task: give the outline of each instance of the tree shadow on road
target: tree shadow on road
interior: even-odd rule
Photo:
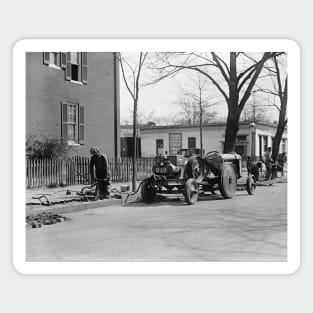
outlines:
[[[172,206],[188,206],[188,205],[185,200],[183,195],[176,194],[178,195],[172,195],[166,196],[162,195],[158,195],[156,200],[152,203],[147,203],[140,201],[136,201],[127,203],[122,206],[128,207],[138,206],[163,206],[167,205]],[[198,202],[207,201],[209,201],[224,200],[224,199],[221,195],[217,194],[213,195],[203,195],[199,196]]]

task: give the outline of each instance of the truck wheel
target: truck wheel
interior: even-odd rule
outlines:
[[[193,157],[189,159],[186,165],[185,172],[188,179],[191,178],[195,179],[198,183],[202,181],[203,179],[203,171],[201,162],[198,158],[194,157]]]
[[[146,179],[144,180],[143,180],[141,188],[141,198],[143,202],[148,203],[152,203],[155,201],[156,195],[155,189],[153,185],[150,180],[151,179]]]
[[[219,180],[219,188],[222,195],[225,199],[228,199],[233,197],[236,191],[237,181],[237,179],[235,171],[232,165],[223,163],[221,166],[221,170]]]
[[[195,204],[198,200],[198,196],[199,192],[198,188],[198,184],[196,180],[192,178],[190,178],[186,181],[184,189],[184,194],[186,202],[190,205]]]
[[[253,195],[255,191],[256,187],[256,181],[254,176],[253,175],[249,175],[247,179],[246,185],[248,194],[251,195]]]

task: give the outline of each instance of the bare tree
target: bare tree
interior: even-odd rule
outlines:
[[[285,53],[279,57],[275,55],[270,61],[272,62],[272,67],[271,65],[265,66],[265,67],[269,74],[272,79],[272,84],[271,88],[260,88],[256,89],[256,92],[261,92],[269,94],[273,96],[273,100],[272,104],[279,112],[279,117],[276,132],[273,140],[272,149],[272,157],[274,161],[277,161],[279,152],[280,143],[288,121],[287,116],[288,87],[288,75],[286,70],[285,57]],[[279,104],[276,104],[275,98],[279,98],[278,99]]]
[[[137,113],[139,96],[140,86],[140,80],[143,66],[147,57],[148,53],[140,52],[139,54],[138,61],[132,62],[120,53],[119,54],[119,60],[122,72],[123,79],[127,89],[133,101],[133,148],[132,165],[133,169],[132,184],[132,190],[135,191],[136,189],[136,165],[137,143]],[[130,74],[129,77],[126,73],[126,70]]]
[[[203,150],[203,124],[208,123],[216,116],[217,112],[211,109],[222,101],[217,101],[205,77],[198,72],[196,72],[196,76],[191,80],[191,84],[186,87],[181,87],[181,92],[183,96],[179,101],[179,105],[181,110],[180,114],[183,118],[180,120],[182,124],[195,125],[199,125],[200,139],[200,150],[202,156]]]
[[[193,53],[180,53],[163,53],[158,55],[161,62],[157,68],[160,76],[159,80],[175,75],[182,70],[186,69],[196,71],[204,75],[214,85],[224,98],[228,109],[227,122],[225,134],[224,153],[230,152],[234,150],[237,134],[239,127],[240,115],[252,92],[256,82],[262,71],[266,61],[281,53],[269,52],[262,53],[261,57],[254,57],[242,52],[232,52],[228,53],[228,59],[221,54],[213,52],[209,54]]]

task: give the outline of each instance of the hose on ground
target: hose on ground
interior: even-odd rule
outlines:
[[[124,203],[126,204],[128,199],[130,195],[134,195],[138,193],[141,186],[143,182],[142,180],[141,182],[137,188],[136,191],[132,192],[128,192],[127,195],[127,196]]]

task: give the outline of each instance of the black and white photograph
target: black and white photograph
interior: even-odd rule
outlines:
[[[188,271],[210,272],[204,266],[218,265],[218,273],[229,272],[231,266],[237,264],[239,272],[251,266],[251,272],[259,272],[268,267],[269,272],[287,271],[288,264],[297,260],[298,244],[290,216],[301,214],[296,206],[290,214],[290,183],[295,182],[289,165],[292,158],[293,112],[299,111],[299,100],[295,95],[295,79],[298,60],[287,42],[262,47],[262,41],[255,45],[247,40],[242,44],[225,41],[223,47],[208,41],[194,47],[190,41],[173,49],[173,44],[167,49],[166,44],[155,50],[150,46],[127,49],[127,43],[120,49],[88,49],[88,44],[77,44],[70,49],[52,41],[40,48],[40,41],[31,50],[26,44],[15,55],[25,66],[25,77],[14,91],[25,89],[18,97],[25,103],[25,116],[19,116],[25,123],[21,150],[25,155],[24,202],[23,229],[19,229],[23,242],[20,262],[36,271],[55,264],[92,267],[119,264],[155,268],[172,265],[166,272],[175,273],[175,269],[187,264]]]
[[[311,197],[313,112],[312,73],[313,64],[312,11],[310,2],[298,1],[159,1],[154,3],[141,0],[129,1],[55,1],[49,4],[31,0],[18,2],[13,0],[3,6],[1,46],[2,73],[1,134],[2,221],[1,228],[1,312],[88,313],[106,312],[111,313],[276,313],[313,312],[312,292],[313,262],[313,214]]]

